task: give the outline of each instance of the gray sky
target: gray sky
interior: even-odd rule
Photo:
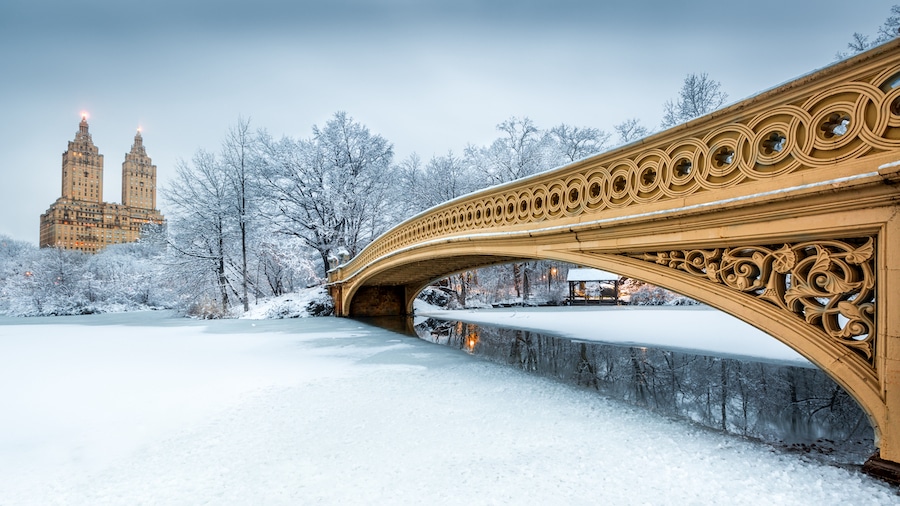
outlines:
[[[6,0],[0,4],[0,104],[5,115],[0,127],[4,182],[0,187],[0,235],[38,243],[39,217],[61,194],[61,155],[75,135],[82,110],[88,112],[91,134],[105,161],[104,201],[121,202],[120,169],[139,126],[163,187],[172,178],[177,160],[189,160],[198,148],[216,151],[226,132],[241,116],[276,136],[309,137],[312,124],[322,125],[340,109],[393,143],[396,161],[416,151],[423,159],[452,150],[459,154],[468,143],[483,145],[498,137],[494,126],[512,116],[529,116],[541,129],[564,123],[608,129],[625,119],[638,116],[647,127],[658,127],[664,101],[674,97],[688,72],[708,72],[735,101],[832,63],[855,31],[873,35],[897,0],[787,0],[780,5],[726,0],[647,1],[507,0],[333,0],[320,2],[281,0],[94,0],[64,1]]]

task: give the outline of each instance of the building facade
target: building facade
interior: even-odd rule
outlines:
[[[133,144],[122,165],[122,204],[103,202],[103,156],[92,141],[85,115],[83,116],[74,140],[69,142],[67,151],[62,154],[62,194],[40,218],[40,247],[57,247],[95,253],[110,244],[137,242],[146,226],[163,226],[165,217],[156,209],[156,169],[146,152],[140,130],[136,133]]]

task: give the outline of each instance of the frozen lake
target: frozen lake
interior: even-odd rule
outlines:
[[[59,318],[0,319],[0,504],[373,504],[667,504],[888,504],[899,500],[894,489],[856,471],[809,461],[762,445],[659,416],[580,389],[473,358],[462,352],[344,319],[193,321],[173,318],[165,312]]]
[[[545,332],[571,339],[604,342],[615,344],[653,347],[678,351],[706,353],[717,356],[780,363],[803,367],[814,367],[808,360],[786,345],[757,329],[721,311],[705,306],[584,306],[446,310],[417,302],[416,316],[478,323],[539,332]]]

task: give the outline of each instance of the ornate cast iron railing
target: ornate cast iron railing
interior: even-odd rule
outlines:
[[[540,222],[576,223],[587,215],[599,215],[605,211],[639,211],[641,206],[678,201],[707,192],[729,189],[817,169],[900,148],[900,47],[896,41],[693,121],[612,151],[551,171],[465,196],[431,209],[404,222],[377,239],[340,269],[351,276],[382,256],[427,241],[456,236],[514,229]]]

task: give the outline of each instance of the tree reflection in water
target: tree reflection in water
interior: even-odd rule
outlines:
[[[622,399],[667,415],[682,417],[705,426],[765,441],[772,444],[837,463],[860,464],[874,452],[873,429],[857,403],[821,369],[762,362],[753,362],[657,349],[572,340],[533,332],[429,319],[415,326],[416,333],[421,339],[458,348],[493,361],[513,365],[521,369],[593,389],[607,396]]]

